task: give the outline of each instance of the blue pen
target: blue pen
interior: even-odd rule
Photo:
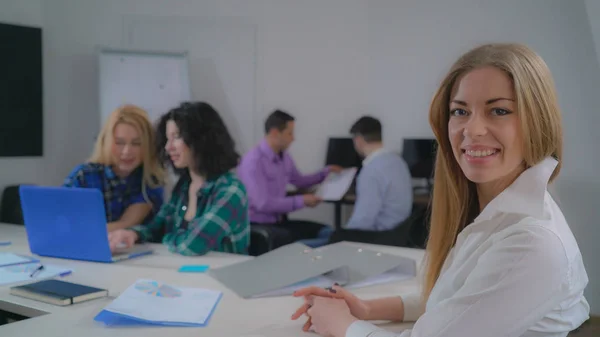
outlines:
[[[11,241],[0,241],[0,246],[6,246],[11,245]]]
[[[43,267],[45,266],[41,265],[33,271],[30,275],[31,279],[32,278],[38,273],[40,272],[45,268]]]

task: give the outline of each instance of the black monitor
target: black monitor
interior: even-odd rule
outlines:
[[[408,165],[413,178],[426,178],[428,179],[433,177],[433,173],[436,153],[437,143],[435,139],[404,139],[403,146],[402,156]]]
[[[329,138],[325,165],[338,165],[345,168],[354,167],[361,168],[362,164],[362,159],[360,155],[355,150],[352,138]]]
[[[43,151],[42,60],[42,32],[40,28],[0,23],[0,77],[0,157],[43,156]]]

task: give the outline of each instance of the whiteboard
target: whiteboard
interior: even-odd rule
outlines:
[[[99,53],[99,101],[101,126],[105,123],[108,117],[115,109],[124,104],[133,104],[139,106],[147,111],[152,122],[156,121],[159,117],[182,102],[191,100],[191,94],[187,52],[173,53],[129,50],[101,49]]]
[[[258,104],[257,89],[260,73],[257,68],[257,24],[238,17],[207,17],[163,16],[132,15],[124,17],[122,39],[126,47],[141,50],[180,50],[188,52],[192,94],[193,100],[207,102],[215,108],[223,119],[236,144],[236,148],[241,155],[254,146],[263,136],[263,115],[255,112],[263,109],[262,104]]]

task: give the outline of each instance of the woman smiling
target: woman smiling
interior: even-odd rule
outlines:
[[[546,188],[558,175],[562,161],[562,129],[559,108],[551,74],[543,60],[526,46],[515,44],[492,44],[482,46],[466,53],[454,64],[434,96],[429,115],[430,123],[439,144],[436,162],[430,233],[426,253],[424,286],[421,293],[364,301],[336,285],[330,290],[310,288],[300,290],[295,295],[305,297],[305,304],[291,317],[295,319],[306,313],[310,318],[305,327],[327,336],[368,337],[400,336],[455,337],[476,336],[499,337],[564,337],[588,318],[589,306],[583,295],[588,279],[577,243],[559,207]],[[397,334],[382,330],[365,320],[416,321],[412,330]]]
[[[99,189],[103,193],[106,216],[109,231],[133,226],[150,221],[163,204],[163,179],[164,173],[155,151],[155,134],[145,110],[133,105],[125,105],[115,110],[110,116],[98,136],[92,156],[87,162],[74,168],[65,180],[62,186],[69,187],[92,188]]]

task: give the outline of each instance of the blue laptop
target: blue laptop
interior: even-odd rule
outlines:
[[[20,189],[20,196],[24,222],[31,252],[41,256],[109,263],[151,254],[152,250],[147,247],[136,245],[130,249],[123,249],[114,253],[110,251],[103,197],[100,191],[96,189],[57,187],[49,187],[22,185]]]

